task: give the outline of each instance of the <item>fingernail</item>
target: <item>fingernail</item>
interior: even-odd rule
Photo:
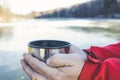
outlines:
[[[24,53],[23,55],[24,59],[28,54],[26,53]]]

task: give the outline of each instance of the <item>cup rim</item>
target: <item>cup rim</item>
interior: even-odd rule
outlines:
[[[39,48],[52,49],[57,49],[64,48],[72,46],[71,45],[69,42],[60,40],[32,40],[34,41],[30,41],[28,44],[28,46],[34,48],[38,48],[39,50]],[[50,44],[54,46],[51,46],[41,45],[39,44],[45,42],[43,43],[48,42],[45,44],[50,43],[52,43]],[[57,45],[54,45],[54,43],[57,43]],[[40,43],[38,44],[35,43]]]

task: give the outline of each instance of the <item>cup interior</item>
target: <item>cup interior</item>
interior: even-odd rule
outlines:
[[[48,48],[57,49],[61,48],[70,47],[70,43],[65,41],[53,40],[34,40],[36,41],[32,41],[28,43],[28,46],[35,48]]]

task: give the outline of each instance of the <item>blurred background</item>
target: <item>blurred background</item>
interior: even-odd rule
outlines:
[[[119,42],[120,38],[120,0],[0,0],[0,80],[29,80],[28,76],[24,73],[20,64],[20,59],[22,59],[22,54],[28,50],[27,48],[27,44],[29,41],[36,40],[47,39],[54,40],[52,39],[59,40],[64,40],[74,44],[83,49],[88,48],[91,46],[103,46],[114,43]]]

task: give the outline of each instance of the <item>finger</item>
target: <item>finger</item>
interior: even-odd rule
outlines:
[[[40,60],[41,61],[46,61],[44,59],[40,57],[38,58],[38,55],[35,55],[34,53],[30,54],[34,57]]]
[[[48,77],[46,76],[50,75],[50,72],[51,74],[53,70],[54,72],[54,68],[49,67],[48,65],[41,61],[40,61],[37,59],[33,57],[29,54],[25,54],[23,55],[25,60],[32,68],[34,70],[42,75]]]
[[[82,55],[76,54],[56,54],[54,55],[47,60],[47,63],[49,66],[56,67],[71,66],[74,66],[75,65],[75,61],[81,58],[76,58],[81,56]]]
[[[47,80],[47,79],[34,71],[30,68],[28,64],[26,64],[24,60],[21,60],[21,63],[24,70],[27,74],[32,80],[37,80],[39,77],[39,80]]]
[[[70,53],[78,53],[80,50],[80,48],[79,48],[73,44],[72,45],[70,48],[69,54]]]
[[[21,60],[21,64],[24,70],[31,79],[33,75],[36,74],[28,65],[29,64],[26,64],[24,60]]]

